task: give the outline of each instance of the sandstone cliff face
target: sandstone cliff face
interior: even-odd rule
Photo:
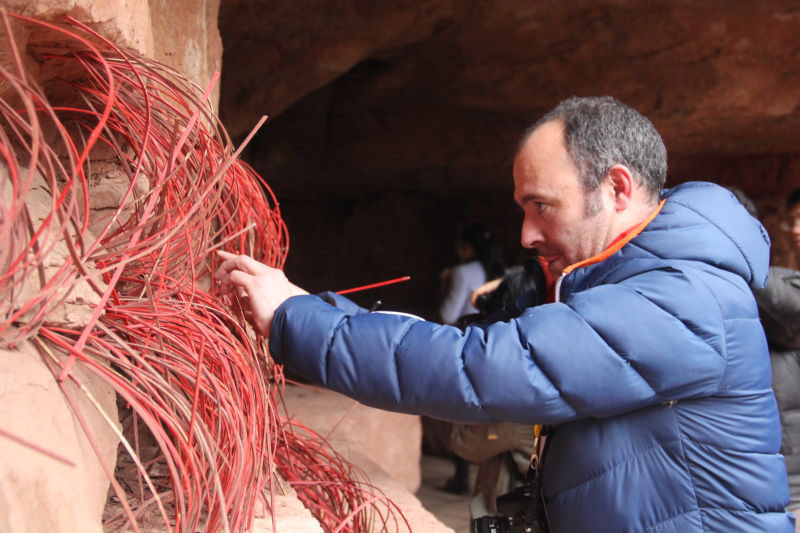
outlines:
[[[0,350],[0,421],[2,429],[21,439],[59,455],[65,460],[58,460],[20,444],[4,436],[0,437],[0,530],[19,532],[58,531],[69,533],[98,533],[102,531],[101,518],[108,493],[109,484],[98,457],[112,470],[116,461],[118,438],[109,423],[117,424],[116,396],[108,385],[84,368],[75,369],[75,378],[92,394],[93,402],[71,382],[64,385],[74,398],[92,433],[96,449],[90,442],[74,414],[66,403],[53,374],[53,361],[65,361],[64,353],[53,353],[51,359],[33,343],[26,341],[13,350]],[[110,418],[108,422],[100,415],[99,408]]]
[[[121,46],[131,48],[174,68],[202,87],[206,85],[214,72],[220,71],[221,65],[222,44],[217,27],[218,0],[0,0],[0,6],[10,12],[57,22],[68,16],[75,18]],[[23,30],[18,33],[20,49],[31,51],[64,46],[63,38],[38,29],[31,34]],[[52,72],[43,67],[40,72],[39,83],[46,83],[50,76],[63,75],[63,72]],[[3,65],[7,62],[5,49],[0,55]],[[32,66],[41,62],[34,54]],[[20,23],[11,22],[15,27],[22,29]],[[218,91],[212,101],[218,101]]]

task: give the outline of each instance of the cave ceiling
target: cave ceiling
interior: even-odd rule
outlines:
[[[232,136],[240,141],[263,113],[272,117],[247,150],[247,157],[283,195],[324,195],[392,189],[417,189],[440,195],[466,190],[480,191],[510,181],[510,160],[516,140],[527,125],[568,95],[613,95],[649,116],[664,137],[672,159],[779,155],[800,152],[800,90],[800,4],[793,1],[541,1],[485,0],[361,1],[221,0],[219,23],[224,46],[221,115]]]

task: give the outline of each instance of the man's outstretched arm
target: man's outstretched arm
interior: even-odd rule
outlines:
[[[520,318],[483,327],[470,326],[465,331],[401,315],[370,313],[337,295],[290,297],[293,293],[290,284],[278,275],[264,271],[265,282],[254,283],[246,277],[234,276],[233,284],[250,282],[250,300],[275,282],[284,297],[277,310],[269,306],[269,319],[255,316],[262,306],[251,301],[254,324],[271,322],[270,351],[276,361],[322,385],[381,409],[424,414],[454,421],[478,423],[505,420],[523,423],[557,423],[577,418],[610,416],[670,400],[706,396],[717,392],[725,367],[725,355],[719,351],[722,318],[714,301],[712,309],[698,303],[709,298],[698,284],[679,272],[651,272],[617,285],[606,285],[580,293],[567,304],[549,304],[526,310]],[[692,299],[674,299],[672,295],[683,292],[697,295]]]

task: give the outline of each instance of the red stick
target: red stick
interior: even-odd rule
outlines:
[[[4,437],[41,454],[45,455],[66,465],[72,467],[77,466],[74,462],[47,449],[0,428],[0,436]]]
[[[348,289],[336,292],[336,294],[342,295],[346,294],[370,289],[391,284],[407,281],[411,279],[409,275],[397,278],[384,281],[371,284]]]

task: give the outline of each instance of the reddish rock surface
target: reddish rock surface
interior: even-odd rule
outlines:
[[[337,451],[365,474],[372,484],[376,487],[401,510],[412,532],[445,533],[453,531],[426,510],[414,494],[420,487],[421,432],[422,428],[419,416],[388,412],[365,406],[335,392],[302,387],[286,386],[284,398],[288,415],[325,438]],[[404,525],[396,531],[406,531]]]
[[[629,0],[561,2],[495,1],[466,4],[449,0],[368,3],[356,1],[296,3],[287,1],[227,0],[220,7],[220,27],[225,43],[225,76],[222,112],[233,135],[241,134],[262,112],[277,116],[304,99],[303,107],[316,106],[302,115],[321,119],[315,126],[303,124],[308,142],[323,140],[363,175],[397,175],[440,165],[452,169],[501,167],[519,128],[570,94],[612,94],[652,117],[674,154],[769,154],[797,151],[800,146],[797,86],[800,74],[794,66],[800,53],[799,12],[792,2],[781,0],[751,3],[671,1],[637,2]],[[491,176],[484,172],[475,179],[484,187]],[[308,97],[321,88],[328,94]],[[325,146],[305,146],[313,153]]]
[[[212,75],[220,70],[222,45],[217,25],[219,0],[0,0],[0,7],[10,12],[57,23],[67,16],[73,17],[122,47],[132,48],[177,70],[203,88],[207,85]],[[34,60],[30,63],[31,73],[45,62],[38,56],[37,50],[57,48],[67,44],[62,34],[55,34],[37,27],[31,30],[12,20],[20,50],[32,53]],[[36,80],[43,85],[52,77],[66,75],[63,71],[53,72],[44,65]],[[10,61],[7,49],[0,52],[0,64],[8,65]],[[212,101],[218,101],[219,85]],[[4,94],[0,86],[0,95]]]
[[[0,436],[0,531],[19,532],[58,531],[66,533],[98,533],[102,531],[100,519],[109,489],[108,479],[98,459],[98,453],[112,472],[115,464],[119,439],[111,424],[118,427],[116,397],[113,389],[94,374],[80,365],[74,367],[73,374],[97,403],[93,403],[73,382],[67,381],[64,386],[74,400],[92,434],[96,449],[91,443],[56,382],[51,365],[56,361],[63,363],[64,354],[52,350],[53,360],[42,354],[52,349],[41,343],[24,342],[14,349],[0,351],[0,428],[14,436],[58,456],[71,464],[53,458],[10,439],[5,435]],[[104,419],[99,410],[109,417]]]
[[[340,394],[322,389],[312,389],[305,387],[287,386],[283,397],[287,415],[319,434],[347,459],[352,455],[360,454],[370,459],[409,491],[416,492],[420,486],[421,433],[422,429],[420,418],[416,416],[389,412],[365,406]]]

